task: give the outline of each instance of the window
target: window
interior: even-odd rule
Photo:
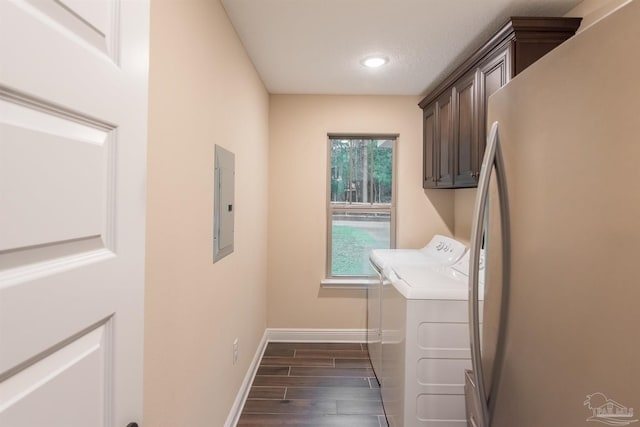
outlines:
[[[396,136],[357,136],[329,135],[329,170],[327,278],[348,278],[369,277],[374,273],[369,263],[369,250],[376,248],[395,248],[395,230],[394,157]]]

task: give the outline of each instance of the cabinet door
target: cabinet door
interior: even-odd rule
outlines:
[[[506,49],[490,57],[479,65],[478,100],[478,117],[482,119],[479,120],[478,147],[476,158],[472,160],[476,166],[475,172],[478,173],[482,160],[486,143],[488,124],[486,123],[487,117],[487,108],[488,98],[510,80],[511,76],[510,50]]]
[[[439,98],[436,104],[437,112],[436,147],[436,167],[437,187],[449,187],[453,186],[453,138],[454,134],[453,130],[454,96],[455,88],[451,91],[448,91]]]
[[[455,176],[454,181],[456,187],[472,187],[477,186],[478,170],[478,129],[476,93],[477,85],[477,74],[475,70],[456,82],[454,94],[455,95],[454,146],[453,163]]]
[[[423,110],[423,188],[435,188],[436,186],[435,159],[437,114],[436,103],[433,104],[427,107]]]

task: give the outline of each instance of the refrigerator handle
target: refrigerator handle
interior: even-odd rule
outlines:
[[[481,412],[476,420],[479,427],[489,427],[489,413],[482,365],[480,343],[479,282],[479,262],[484,229],[485,209],[487,201],[489,188],[489,182],[493,166],[496,161],[496,154],[499,141],[498,128],[498,122],[494,122],[489,133],[479,177],[477,194],[473,214],[473,222],[471,235],[470,252],[469,309],[469,329],[473,378],[476,386],[474,390],[475,394],[474,398],[479,404]]]

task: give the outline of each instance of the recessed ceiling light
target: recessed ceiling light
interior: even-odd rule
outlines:
[[[364,59],[362,62],[363,65],[369,68],[376,68],[386,64],[388,61],[388,59],[383,57],[371,57]]]

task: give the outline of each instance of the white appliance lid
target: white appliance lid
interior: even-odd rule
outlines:
[[[452,238],[440,235],[434,235],[431,241],[424,247],[420,249],[373,249],[370,251],[369,258],[371,262],[377,270],[381,271],[390,266],[405,264],[440,264],[449,266],[462,257],[465,252],[466,248],[462,243]]]
[[[409,264],[432,263],[436,263],[440,261],[429,256],[421,249],[374,249],[370,251],[369,259],[380,271],[391,265],[409,263]]]
[[[402,265],[391,268],[385,270],[385,275],[391,282],[393,286],[407,299],[459,300],[467,300],[468,296],[468,285],[466,280],[457,280],[442,274],[438,271],[427,265]],[[480,294],[482,300],[483,289]]]

